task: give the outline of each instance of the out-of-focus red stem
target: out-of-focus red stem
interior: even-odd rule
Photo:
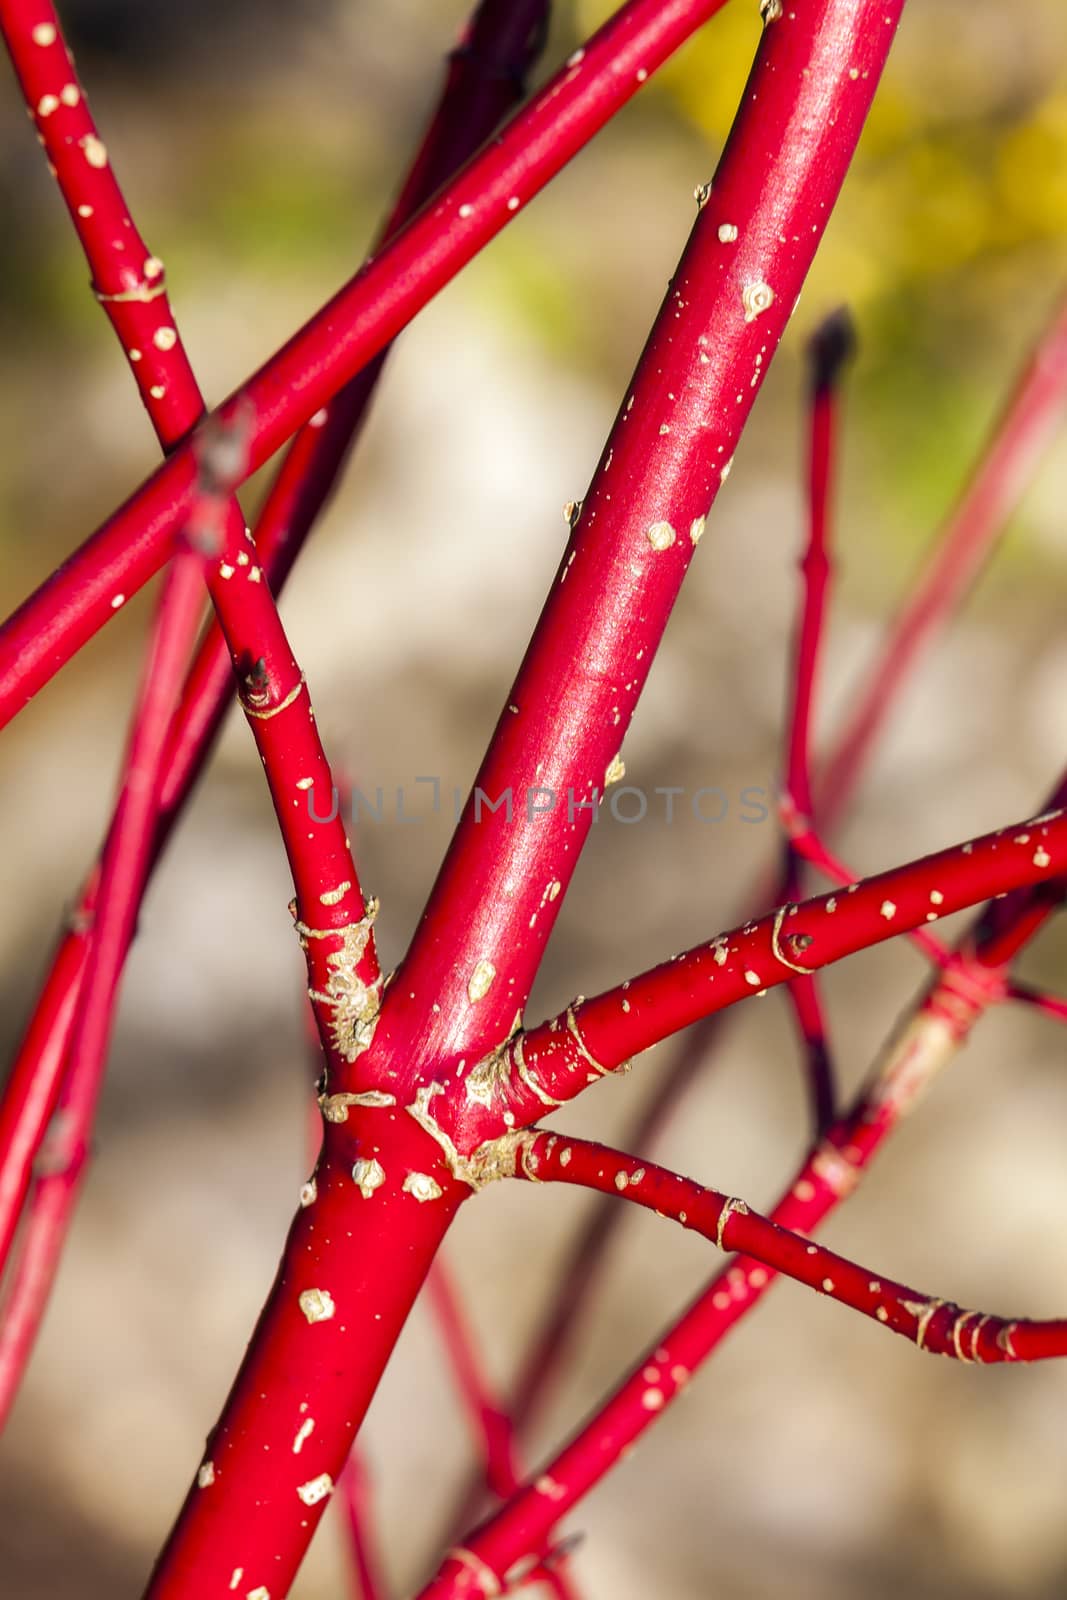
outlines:
[[[834,884],[845,886],[856,880],[856,875],[842,859],[829,849],[821,837],[811,826],[801,828],[799,820],[785,815],[789,847],[795,856],[812,865]],[[949,956],[948,948],[926,928],[920,927],[908,931],[907,937],[925,956],[936,964],[943,965]],[[940,913],[932,908],[927,913],[927,921],[932,922],[938,920]]]
[[[802,597],[790,671],[791,701],[786,720],[783,806],[804,819],[811,818],[810,747],[815,684],[833,574],[831,498],[836,477],[836,449],[841,376],[855,348],[855,335],[848,309],[841,309],[825,320],[809,344],[811,382],[808,481],[808,539],[800,562]],[[816,982],[810,975],[798,975],[786,991],[802,1037],[812,1117],[817,1138],[834,1118],[835,1094],[832,1065]],[[789,899],[800,898],[799,871],[792,845],[787,843],[786,873]]]
[[[429,300],[511,220],[724,0],[629,0],[512,120],[502,135],[465,164],[459,175],[280,350],[218,409],[223,421],[244,406],[252,419],[246,475],[252,474],[394,338]],[[0,627],[0,725],[7,722],[111,616],[113,596],[134,594],[161,565],[188,510],[196,479],[193,452],[180,447],[161,468]]]
[[[815,1138],[819,1137],[832,1123],[836,1108],[833,1073],[826,1019],[818,987],[811,975],[798,975],[785,986],[786,998],[794,1017],[804,1049]]]
[[[369,1473],[359,1448],[353,1446],[337,1485],[338,1508],[344,1524],[344,1540],[349,1562],[352,1600],[385,1600],[386,1588],[382,1575],[382,1565],[374,1536]]]
[[[836,453],[841,376],[856,344],[850,316],[844,308],[825,320],[810,343],[811,395],[808,488],[808,539],[800,564],[803,586],[799,622],[792,652],[791,703],[786,723],[785,793],[798,814],[809,820],[812,814],[810,772],[810,734],[816,675],[823,641],[829,591],[833,573],[830,539],[832,529],[831,502],[836,473]]]
[[[1067,1001],[1063,998],[1041,990],[1021,981],[1013,981],[1008,988],[1009,998],[1028,1005],[1058,1021],[1067,1021]]]
[[[481,0],[449,62],[443,93],[398,198],[378,237],[382,245],[397,235],[423,205],[477,148],[524,93],[525,79],[544,42],[549,18],[549,0]],[[293,439],[267,497],[256,528],[257,547],[280,546],[272,584],[282,582],[334,487],[362,424],[388,352],[386,348],[333,397],[315,419],[315,426],[305,425]]]
[[[95,912],[95,924],[55,1126],[50,1170],[38,1178],[23,1241],[23,1258],[0,1329],[0,1429],[4,1425],[33,1346],[87,1162],[89,1138],[104,1074],[124,958],[132,933],[146,876],[156,818],[166,731],[176,702],[178,686],[201,619],[204,591],[201,557],[192,551],[179,554],[167,572],[126,756],[122,789],[103,859]]]
[[[519,1481],[509,1418],[493,1393],[487,1376],[482,1368],[473,1334],[464,1314],[449,1271],[439,1255],[430,1271],[427,1282],[429,1299],[470,1425],[475,1445],[480,1451],[485,1482],[493,1494],[503,1498],[513,1492]]]
[[[1062,419],[1067,389],[1067,305],[1063,303],[1042,332],[1030,360],[984,448],[967,487],[934,546],[929,562],[889,631],[843,731],[816,784],[818,816],[823,827],[829,829],[850,794],[867,759],[871,741],[882,726],[914,666],[915,660],[941,624],[955,612],[1031,481],[1037,464]]]

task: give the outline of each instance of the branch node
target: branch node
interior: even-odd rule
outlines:
[[[529,1150],[539,1130],[535,1128],[511,1130],[498,1137],[486,1140],[467,1156],[460,1153],[451,1137],[437,1122],[430,1109],[430,1103],[436,1095],[448,1093],[445,1086],[435,1081],[416,1090],[415,1100],[405,1108],[414,1119],[438,1144],[444,1153],[446,1164],[454,1177],[477,1191],[497,1179],[516,1176],[516,1169],[520,1166],[524,1176],[535,1182],[536,1163]]]
[[[730,1216],[735,1213],[747,1215],[749,1211],[747,1204],[744,1200],[733,1197],[726,1197],[719,1214],[716,1231],[716,1244],[720,1251],[726,1251],[725,1238],[725,1228]]]

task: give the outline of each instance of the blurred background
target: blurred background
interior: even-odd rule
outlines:
[[[774,822],[745,820],[741,789],[774,791],[803,526],[804,340],[844,300],[854,309],[862,347],[849,383],[840,493],[839,573],[817,724],[824,745],[966,475],[1017,371],[1067,284],[1067,13],[1060,0],[927,0],[910,8],[843,200],[712,518],[623,754],[633,784],[723,788],[728,814],[710,827],[689,812],[594,830],[528,1014],[536,1017],[735,922],[778,841]],[[332,756],[388,803],[355,837],[364,882],[381,897],[380,946],[387,967],[401,957],[448,837],[451,789],[467,790],[565,542],[564,503],[581,496],[694,215],[693,188],[710,177],[760,32],[756,0],[735,0],[403,336],[343,488],[293,576],[282,606]],[[0,1451],[0,1595],[16,1600],[138,1596],[265,1296],[306,1163],[301,961],[285,906],[291,891],[251,739],[235,720],[150,892],[130,965],[91,1177],[29,1378]],[[574,1568],[587,1600],[837,1600],[862,1594],[1048,1600],[1067,1592],[1067,1375],[1062,1366],[985,1370],[932,1361],[837,1306],[781,1284],[566,1528],[584,1534]],[[257,366],[354,270],[414,146],[466,8],[456,2],[66,0],[62,9],[112,160],[151,248],[161,255],[193,365],[214,402]],[[1033,813],[1058,775],[1067,747],[1067,433],[1060,434],[970,601],[925,659],[834,842],[862,873]],[[1055,1023],[1000,1008],[830,1227],[826,1242],[933,1293],[1014,1316],[1067,1308],[1067,1076]],[[7,70],[0,68],[0,404],[0,598],[5,614],[156,464],[155,446]],[[11,1057],[61,917],[105,827],[151,598],[143,594],[32,704],[0,742],[0,1037]],[[664,1140],[664,1159],[695,1176],[766,1206],[803,1151],[807,1124],[797,1049],[780,995],[739,1015]],[[423,1578],[472,1451],[429,1315],[415,1311],[365,1428],[386,1559],[399,1596]],[[507,1381],[587,1199],[499,1185],[466,1208],[447,1248],[497,1381]],[[712,1250],[645,1215],[629,1218],[537,1446],[549,1450],[716,1267]],[[825,984],[842,1084],[853,1087],[925,977],[914,951],[896,944],[834,968]],[[609,1137],[661,1083],[675,1046],[666,1046],[556,1119],[569,1129]],[[344,1593],[330,1517],[293,1592],[302,1600]],[[557,64],[609,9],[583,0],[558,5],[542,72]],[[1024,974],[1063,991],[1065,931],[1054,924],[1025,956]],[[446,806],[432,817],[414,776],[439,775]],[[395,823],[398,785],[419,825]]]

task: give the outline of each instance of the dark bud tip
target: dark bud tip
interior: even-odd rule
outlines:
[[[808,349],[813,385],[817,391],[829,389],[836,385],[846,364],[854,357],[858,343],[855,325],[849,307],[842,306],[828,316],[819,326],[811,338]]]

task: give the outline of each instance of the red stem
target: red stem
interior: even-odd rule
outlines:
[[[384,1600],[387,1592],[382,1575],[382,1564],[372,1530],[371,1493],[368,1470],[358,1447],[352,1447],[337,1485],[339,1510],[344,1521],[344,1540],[349,1559],[353,1600]]]
[[[934,907],[940,917],[1014,890],[1039,885],[1051,896],[1062,894],[1062,870],[1067,861],[1067,813],[1056,811],[873,876],[845,891],[781,907],[591,999],[580,999],[558,1016],[524,1034],[516,1034],[467,1074],[465,1097],[443,1103],[436,1120],[463,1153],[512,1128],[531,1125],[550,1106],[562,1104],[645,1049],[707,1015],[790,980],[796,971],[813,971],[921,925]]]
[[[102,864],[93,939],[74,1021],[69,1061],[55,1125],[55,1146],[47,1173],[38,1178],[22,1244],[22,1259],[0,1329],[0,1430],[5,1423],[33,1347],[87,1163],[90,1134],[104,1075],[125,953],[131,938],[145,879],[157,813],[166,730],[176,702],[177,688],[199,625],[204,593],[202,561],[196,553],[180,553],[167,573],[133,722],[122,788]]]
[[[383,244],[396,236],[437,190],[474,152],[525,92],[525,79],[543,45],[548,23],[549,0],[481,0],[456,50],[451,55],[442,94],[398,198],[378,237]],[[304,425],[293,439],[264,504],[256,530],[257,549],[278,548],[274,565],[267,568],[271,586],[277,592],[335,485],[365,419],[369,402],[389,352],[384,349],[331,399],[312,425]]]
[[[15,1391],[46,1302],[41,1262],[57,1263],[62,1241],[38,1236],[72,1216],[105,1067],[122,966],[134,929],[157,832],[167,734],[202,608],[201,561],[183,554],[169,575],[155,627],[152,656],[132,735],[122,798],[107,842],[98,884],[94,882],[93,930],[76,1008],[68,1012],[51,994],[49,1000],[72,1027],[66,1081],[58,1102],[62,1156],[43,1184],[68,1186],[62,1206],[34,1203],[24,1245],[36,1265],[18,1277],[0,1379],[0,1424]],[[362,898],[341,821],[311,834],[293,814],[294,794],[317,777],[329,787],[330,775],[315,729],[295,691],[301,681],[259,566],[249,556],[241,508],[229,496],[244,461],[245,413],[238,407],[227,427],[215,425],[196,439],[199,486],[190,513],[190,537],[210,558],[206,577],[236,668],[245,677],[245,703],[265,764],[296,884],[314,993],[324,1001],[323,1031],[328,1038],[339,1008],[323,929],[354,922],[338,884],[356,899],[363,917]],[[138,236],[73,67],[54,9],[46,0],[0,0],[0,28],[90,266],[97,296],[108,312],[165,450],[184,437],[203,415],[204,406],[163,289],[162,268]],[[28,1095],[21,1072],[7,1101],[18,1113],[51,1111],[66,1051],[46,1049],[42,1062],[56,1074]],[[373,985],[378,975],[369,933],[359,951],[359,979]],[[3,1137],[28,1158],[26,1129],[4,1127]],[[20,1202],[29,1173],[26,1164],[4,1198]],[[4,1220],[5,1245],[11,1244],[17,1213],[13,1208]],[[19,1066],[35,1074],[42,1065],[28,1060]]]
[[[380,1088],[349,1108],[345,1121],[328,1123],[320,1163],[291,1228],[278,1274],[221,1418],[209,1439],[206,1456],[146,1591],[152,1600],[227,1597],[235,1571],[247,1591],[265,1587],[274,1600],[287,1594],[426,1270],[466,1191],[450,1174],[439,1147]],[[298,1454],[292,1448],[302,1429],[307,1440]]]
[[[817,668],[824,634],[833,569],[830,551],[831,530],[831,497],[834,484],[841,375],[855,348],[855,336],[849,313],[843,308],[824,321],[809,345],[811,397],[808,493],[809,524],[807,545],[800,562],[802,598],[789,679],[793,688],[787,720],[783,805],[793,816],[811,818],[810,756],[811,726]],[[804,1046],[807,1082],[816,1137],[831,1123],[836,1109],[832,1066],[816,982],[811,976],[797,976],[787,990]],[[787,899],[800,897],[799,869],[794,850],[787,845]]]
[[[511,121],[500,137],[467,162],[456,178],[273,357],[219,408],[224,420],[244,406],[252,420],[245,476],[252,474],[394,338],[429,300],[511,220],[724,0],[630,0]],[[167,558],[176,531],[187,514],[196,481],[192,451],[183,446],[25,602],[0,630],[0,726],[7,722],[110,617],[115,594],[133,595]],[[852,97],[865,109],[867,84]]]
[[[491,1492],[502,1498],[514,1492],[519,1480],[514,1451],[512,1429],[508,1416],[496,1399],[482,1365],[473,1333],[465,1317],[450,1274],[439,1255],[430,1271],[427,1282],[430,1303],[455,1377],[456,1385],[466,1411],[474,1440],[481,1453],[484,1479]]]
[[[1067,1355],[1067,1318],[1019,1322],[974,1312],[963,1312],[952,1302],[930,1297],[859,1265],[756,1212],[746,1203],[658,1166],[594,1142],[534,1130],[515,1175],[536,1182],[558,1181],[622,1196],[705,1236],[727,1254],[740,1251],[770,1269],[840,1301],[933,1353],[985,1364],[1044,1359]],[[646,1410],[662,1409],[664,1394],[645,1395]]]
[[[787,815],[785,819],[788,831],[788,847],[794,859],[799,858],[813,866],[835,885],[844,886],[856,880],[856,875],[837,855],[830,851],[821,838],[810,826],[800,830],[799,819],[793,819]],[[948,951],[943,942],[925,928],[920,927],[908,932],[907,937],[925,956],[936,964],[944,964],[948,957]],[[928,922],[938,920],[939,912],[929,911]]]
[[[949,519],[918,582],[892,626],[817,784],[819,819],[828,828],[854,788],[876,730],[882,726],[922,651],[941,624],[955,612],[1031,481],[1038,462],[1060,422],[1067,393],[1067,303],[1063,303],[1040,336],[1032,356],[982,452],[973,476]]]
[[[1026,1004],[1058,1021],[1067,1021],[1067,999],[1036,989],[1030,985],[1020,981],[1015,981],[1009,985],[1009,998]]]
[[[809,522],[808,541],[800,563],[804,594],[792,657],[792,699],[787,721],[787,746],[785,766],[785,793],[793,809],[806,820],[812,817],[810,774],[810,729],[816,677],[825,628],[828,597],[833,571],[830,549],[831,499],[834,484],[841,375],[855,347],[855,337],[848,311],[840,310],[822,324],[808,347],[812,373],[808,494]]]

